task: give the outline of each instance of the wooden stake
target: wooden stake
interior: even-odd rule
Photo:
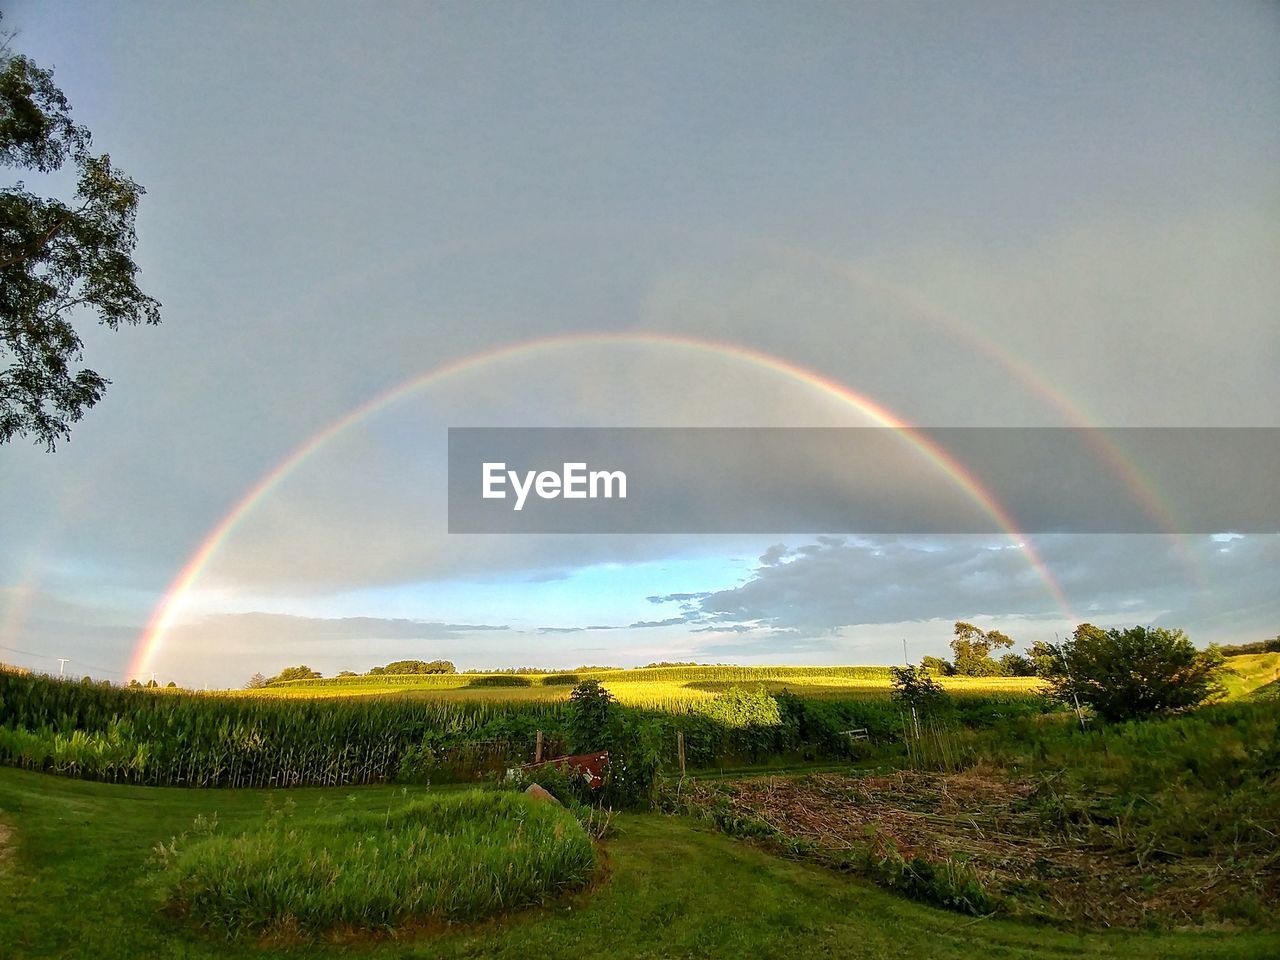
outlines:
[[[686,766],[685,743],[683,731],[677,731],[677,740],[678,756],[681,776],[684,777],[686,772]]]
[[[536,732],[535,763],[541,762],[543,751],[543,731],[539,728]]]

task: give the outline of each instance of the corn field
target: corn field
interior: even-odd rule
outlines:
[[[358,784],[394,779],[404,752],[429,740],[455,751],[464,743],[502,743],[513,757],[530,754],[537,727],[556,726],[563,707],[555,703],[439,702],[413,698],[373,698],[304,700],[151,692],[58,681],[48,677],[0,672],[0,763],[90,779],[142,784],[229,787]]]
[[[154,785],[240,787],[359,784],[391,780],[470,779],[532,758],[539,730],[549,751],[564,747],[569,684],[588,674],[508,675],[385,676],[274,685],[266,689],[208,694],[167,690],[141,690],[63,681],[46,676],[0,672],[0,763],[88,779]],[[677,732],[684,735],[689,761],[699,767],[797,752],[849,756],[848,729],[864,728],[879,745],[900,741],[899,707],[890,701],[885,667],[677,667],[594,673],[616,697],[619,707],[654,730],[654,742],[667,763],[675,763]],[[958,713],[969,722],[984,724],[1037,708],[1033,682],[1001,678],[947,680]]]

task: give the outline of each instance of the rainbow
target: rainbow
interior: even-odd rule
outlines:
[[[1134,500],[1154,523],[1172,538],[1180,562],[1196,582],[1201,582],[1201,572],[1187,538],[1179,532],[1179,523],[1154,483],[1140,472],[1109,435],[1096,429],[1094,420],[1079,402],[1073,402],[1019,358],[1000,344],[947,314],[943,309],[911,289],[891,282],[862,268],[855,262],[841,260],[801,247],[765,240],[754,240],[756,244],[778,256],[811,264],[855,288],[870,292],[906,309],[912,314],[956,337],[1003,369],[1012,379],[1072,427],[1080,430],[1098,457],[1122,480]]]
[[[740,345],[668,333],[592,332],[549,336],[514,343],[454,360],[396,385],[361,404],[306,439],[264,475],[230,509],[209,532],[168,587],[149,620],[129,663],[128,676],[145,676],[177,616],[188,593],[214,555],[242,520],[300,465],[340,434],[420,389],[493,362],[576,346],[612,344],[667,347],[711,354],[732,359],[786,376],[851,406],[879,425],[899,432],[989,514],[1024,555],[1062,612],[1072,619],[1070,605],[1060,585],[1032,545],[1024,541],[1008,513],[966,469],[947,452],[882,405],[832,379],[798,364]]]

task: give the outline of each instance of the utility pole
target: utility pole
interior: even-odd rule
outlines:
[[[60,666],[59,675],[60,678],[64,677],[64,672],[65,664],[69,662],[69,658],[62,658],[58,658]]]
[[[902,640],[904,655],[904,666],[909,666],[909,660],[907,652],[907,642],[905,636]]]

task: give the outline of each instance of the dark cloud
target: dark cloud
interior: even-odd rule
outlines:
[[[759,557],[759,563],[763,566],[771,566],[776,564],[782,560],[788,553],[788,548],[783,544],[774,544]]]
[[[1036,539],[1035,547],[1073,606],[1062,612],[1023,551],[1006,542],[970,538],[882,539],[804,543],[792,549],[779,545],[766,553],[751,579],[739,586],[707,595],[699,604],[706,629],[788,627],[816,636],[853,625],[1000,616],[1062,617],[1153,616],[1212,631],[1263,630],[1280,605],[1271,586],[1280,556],[1280,536],[1250,536],[1223,543],[1206,536],[1177,541],[1158,536],[1056,536]]]

